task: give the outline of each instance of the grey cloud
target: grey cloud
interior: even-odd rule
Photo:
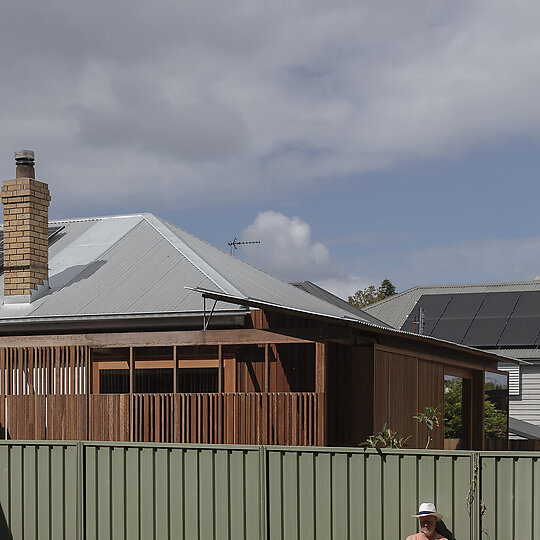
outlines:
[[[104,148],[123,146],[149,151],[160,157],[169,160],[203,161],[237,156],[242,154],[247,144],[246,131],[240,113],[224,103],[217,103],[211,99],[192,99],[190,103],[175,103],[164,98],[158,99],[159,88],[141,88],[135,85],[114,96],[113,104],[102,107],[88,107],[80,106],[73,109],[80,123],[80,136],[85,143]]]
[[[381,276],[389,276],[400,291],[418,285],[453,283],[520,281],[530,280],[540,273],[540,237],[528,238],[489,238],[442,245],[428,246],[405,252],[395,251],[391,253],[382,253],[359,262],[357,267],[350,268],[351,273],[361,269],[362,275]]]
[[[540,86],[540,71],[532,69],[540,53],[536,24],[540,11],[538,3],[521,1],[518,6],[499,0],[412,2],[382,1],[279,1],[263,4],[254,0],[217,1],[80,1],[54,0],[50,2],[5,2],[0,19],[0,95],[1,147],[10,150],[0,157],[1,170],[11,171],[11,149],[29,145],[58,160],[58,154],[78,157],[78,186],[75,190],[71,167],[64,158],[49,170],[67,198],[83,191],[94,204],[121,191],[143,189],[160,165],[175,179],[157,179],[147,201],[155,203],[178,198],[185,204],[212,198],[216,201],[244,198],[267,199],[305,188],[313,183],[328,183],[407,161],[457,155],[479,145],[514,137],[540,137],[540,110],[536,105]],[[120,150],[125,158],[122,166],[113,159]]]

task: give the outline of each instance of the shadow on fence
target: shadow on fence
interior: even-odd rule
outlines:
[[[0,504],[0,539],[5,540],[13,540],[13,537],[7,523],[2,506]]]

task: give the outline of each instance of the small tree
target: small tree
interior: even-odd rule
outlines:
[[[392,282],[388,279],[384,279],[381,284],[379,288],[379,294],[384,296],[382,298],[391,296],[395,294],[396,292],[395,287]]]
[[[385,422],[381,431],[372,435],[363,443],[359,446],[364,446],[372,448],[404,448],[410,436],[403,438],[399,432],[394,431],[387,427]]]
[[[356,307],[361,308],[393,295],[395,294],[395,287],[389,279],[384,279],[379,287],[372,285],[369,286],[364,289],[356,291],[353,295],[348,297],[348,302]]]
[[[441,419],[441,415],[440,406],[434,408],[427,405],[425,412],[419,414],[412,417],[420,423],[425,425],[428,431],[427,438],[426,449],[428,448],[430,443],[432,439],[431,433],[435,427],[439,427]]]

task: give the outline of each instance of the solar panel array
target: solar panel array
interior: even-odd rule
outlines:
[[[465,345],[483,347],[505,346],[503,347],[540,345],[540,291],[523,291],[525,292],[471,293],[428,295],[422,295],[402,327],[404,331],[417,332],[420,308],[424,309],[424,334]]]
[[[48,226],[48,234],[49,244],[51,239],[58,233],[66,227],[64,226]],[[3,271],[4,255],[3,231],[0,231],[0,270]]]

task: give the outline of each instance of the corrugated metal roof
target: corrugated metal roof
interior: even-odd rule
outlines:
[[[509,431],[511,435],[516,435],[523,438],[528,439],[540,439],[540,426],[511,417],[509,417]]]
[[[176,234],[178,238],[211,267],[218,270],[223,278],[233,287],[238,290],[240,294],[226,291],[229,296],[261,299],[269,303],[286,305],[290,307],[308,312],[324,313],[333,316],[351,318],[368,322],[372,317],[361,314],[353,314],[337,306],[325,301],[276,278],[254,267],[247,263],[220,250],[198,238],[164,221],[160,220]]]
[[[540,291],[540,281],[527,281],[525,282],[493,283],[479,284],[444,285],[418,286],[392,296],[371,305],[362,308],[368,313],[395,328],[401,328],[409,315],[422,295],[474,293],[501,292]]]
[[[256,297],[272,303],[286,302],[296,309],[361,320],[372,320],[371,316],[354,314],[265,273],[174,226],[149,214],[125,215],[53,222],[65,227],[50,247],[50,291],[30,304],[13,304],[0,306],[0,320],[45,320],[57,318],[93,318],[101,316],[185,313],[199,313],[204,309],[202,296],[185,287],[202,288],[233,296]],[[247,308],[225,302],[218,302],[214,312],[245,313]]]
[[[482,348],[482,350],[486,350],[488,352],[511,358],[523,360],[532,360],[536,359],[540,360],[540,349],[532,348],[526,349],[528,348],[514,348],[510,349],[498,348]]]
[[[385,327],[389,325],[358,308],[352,305],[328,291],[309,281],[305,281],[301,282],[295,282],[290,284],[335,305],[353,314],[361,317],[375,324]]]

